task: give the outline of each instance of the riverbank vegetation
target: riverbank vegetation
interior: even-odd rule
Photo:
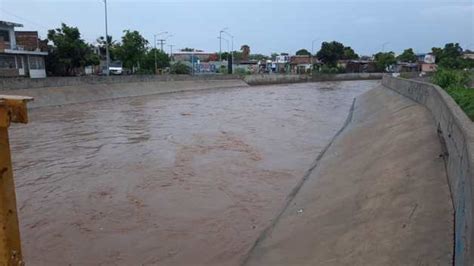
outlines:
[[[439,68],[432,78],[432,82],[438,85],[444,89],[458,104],[465,112],[470,118],[470,119],[474,121],[474,88],[470,88],[471,80],[471,72],[464,70],[455,69]]]

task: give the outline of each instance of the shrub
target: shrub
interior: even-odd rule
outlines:
[[[470,118],[470,119],[474,121],[474,88],[465,88],[463,87],[459,88],[455,87],[451,87],[447,89],[446,90],[456,102],[464,111]]]
[[[447,69],[440,68],[436,72],[432,78],[432,83],[436,84],[445,89],[452,88],[467,88],[470,82],[470,76],[467,71],[459,70]]]
[[[321,73],[328,74],[333,74],[344,73],[345,71],[345,69],[341,67],[332,67],[325,65],[324,65],[320,68],[319,72]]]
[[[171,65],[170,69],[170,73],[173,74],[190,74],[191,72],[191,68],[188,66],[180,62],[174,63],[176,64]]]

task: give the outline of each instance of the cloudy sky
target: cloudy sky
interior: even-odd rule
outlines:
[[[474,0],[284,0],[108,0],[109,20],[109,32],[115,39],[119,39],[124,29],[138,30],[153,44],[153,34],[167,30],[174,35],[168,40],[175,48],[192,47],[210,51],[217,51],[219,47],[218,33],[225,26],[234,37],[234,48],[238,49],[243,44],[248,44],[251,48],[252,53],[293,52],[301,48],[311,50],[312,42],[315,38],[315,52],[322,41],[336,40],[354,48],[360,54],[369,55],[381,50],[385,43],[385,50],[391,50],[399,53],[405,48],[414,48],[416,52],[427,52],[434,46],[442,46],[448,42],[458,42],[465,48],[474,49]],[[99,36],[104,34],[103,0],[0,0],[0,20],[4,20],[22,23],[25,30],[38,30],[44,38],[48,29],[55,28],[62,22],[78,27],[86,40],[92,42]],[[227,43],[223,41],[223,50],[227,49]]]

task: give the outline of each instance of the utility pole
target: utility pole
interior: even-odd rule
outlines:
[[[157,34],[154,34],[154,58],[155,68],[154,72],[156,75],[157,67],[157,56],[156,52],[157,48],[156,46],[157,42],[156,37],[162,34],[166,34],[168,33],[166,30],[165,32],[161,32]]]
[[[108,30],[108,26],[107,9],[107,0],[102,0],[104,1],[105,11],[105,31],[106,53],[106,74],[108,77],[110,73],[109,72],[110,62],[109,53]]]
[[[386,42],[382,44],[382,52],[386,51],[385,50],[385,46],[389,44],[389,42]]]
[[[164,39],[160,39],[156,41],[160,42],[160,48],[161,46],[160,50],[163,52],[164,52],[164,48],[163,47],[166,40]]]
[[[170,45],[172,44],[168,45],[170,48],[170,60],[171,58],[173,54],[172,55],[173,51],[173,46],[176,46],[174,45]]]

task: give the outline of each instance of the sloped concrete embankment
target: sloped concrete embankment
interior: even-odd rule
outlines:
[[[383,79],[383,85],[425,106],[431,113],[435,121],[438,133],[445,149],[444,157],[446,162],[446,166],[455,212],[455,250],[454,265],[472,265],[474,262],[474,249],[473,210],[474,206],[473,201],[474,156],[474,125],[449,95],[441,88],[432,84],[385,76]]]
[[[448,265],[452,263],[453,243],[453,210],[442,153],[443,149],[436,132],[435,122],[429,110],[423,106],[381,85],[357,98],[351,121],[329,146],[324,154],[313,166],[304,183],[273,225],[260,237],[244,262],[247,265]]]
[[[46,80],[35,82],[21,80],[17,83],[11,81],[0,90],[0,94],[32,96],[36,99],[28,106],[31,108],[49,106],[53,106],[76,103],[80,103],[125,97],[142,96],[163,93],[179,92],[183,91],[241,87],[248,85],[239,78],[233,77],[190,77],[158,78],[148,78],[145,76],[140,79],[134,78],[92,78],[91,80],[83,79],[74,79],[60,78],[52,80]],[[28,84],[33,88],[25,88]],[[13,89],[15,88],[24,88],[22,89]]]

